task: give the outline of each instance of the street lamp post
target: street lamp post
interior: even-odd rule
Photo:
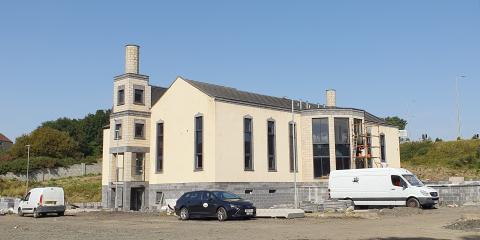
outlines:
[[[28,193],[29,177],[29,167],[30,153],[30,149],[31,145],[26,145],[27,149],[27,166],[26,181],[26,193]]]
[[[297,166],[296,147],[296,125],[294,117],[294,101],[293,98],[291,103],[292,123],[292,142],[293,140],[292,147],[293,158],[294,176],[294,208],[298,208],[298,199],[297,180]]]

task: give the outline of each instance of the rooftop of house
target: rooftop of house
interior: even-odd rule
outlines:
[[[13,143],[11,140],[1,133],[0,134],[0,142],[8,142]]]
[[[277,97],[255,93],[239,90],[235,88],[229,87],[203,82],[188,79],[181,77],[185,81],[207,95],[214,98],[225,101],[270,108],[290,111],[292,108],[292,99],[284,97]],[[384,119],[376,116],[362,109],[339,107],[331,107],[320,104],[304,102],[304,101],[293,100],[293,107],[295,111],[306,111],[326,109],[352,110],[359,111],[364,113],[365,121],[385,125],[389,125]],[[167,88],[152,86],[152,105],[154,105],[167,90]]]

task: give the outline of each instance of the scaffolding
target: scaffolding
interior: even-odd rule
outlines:
[[[371,130],[375,126],[369,126],[360,119],[354,119],[353,123],[352,146],[353,149],[352,154],[353,164],[352,168],[358,169],[359,168],[373,168],[375,163],[375,167],[383,167],[381,160],[380,139],[380,135],[373,135]],[[378,138],[379,145],[375,147],[372,143],[372,138]],[[377,125],[377,134],[380,134],[380,127],[381,126]],[[378,151],[373,151],[374,148],[379,148]]]

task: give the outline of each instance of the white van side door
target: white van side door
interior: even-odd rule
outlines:
[[[408,186],[406,182],[398,175],[391,175],[391,196],[393,198],[394,204],[398,206],[402,206],[406,204],[406,200],[408,196],[408,192],[407,190]]]

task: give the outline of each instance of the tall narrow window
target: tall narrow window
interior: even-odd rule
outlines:
[[[123,105],[125,102],[125,93],[124,86],[119,86],[119,88],[117,94],[117,105]]]
[[[298,173],[298,160],[296,159],[297,155],[297,149],[296,138],[293,136],[296,136],[296,124],[294,123],[289,123],[289,152],[290,166],[290,170],[292,173],[296,169]]]
[[[268,121],[267,124],[267,136],[268,164],[268,170],[271,171],[276,171],[276,164],[275,145],[275,122],[273,121]]]
[[[244,118],[244,170],[253,170],[253,153],[252,134],[252,119],[250,118]]]
[[[122,125],[121,123],[117,123],[115,124],[115,128],[114,139],[116,140],[120,140],[122,137],[121,133],[122,129]]]
[[[144,153],[134,153],[135,159],[135,175],[141,175],[143,174],[144,158]]]
[[[143,139],[145,138],[144,131],[145,126],[144,122],[135,122],[135,133],[134,138],[139,139]]]
[[[384,134],[380,134],[380,138],[379,136],[380,142],[380,148],[381,158],[381,162],[386,162],[386,157],[385,140],[385,136]]]
[[[157,172],[161,172],[163,169],[164,148],[164,123],[157,123],[157,153],[156,170]]]
[[[314,174],[314,178],[319,178],[323,176],[327,176],[330,172],[330,161],[329,138],[328,118],[321,118],[319,119],[312,119],[313,156]]]
[[[195,117],[195,170],[199,170],[203,169],[203,116],[199,116]]]
[[[351,167],[350,145],[349,122],[348,118],[334,118],[335,140],[336,167],[337,170],[348,169],[352,168]]]

